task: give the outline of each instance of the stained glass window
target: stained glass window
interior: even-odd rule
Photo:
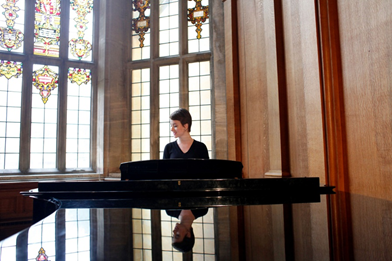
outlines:
[[[91,71],[87,69],[73,68],[69,68],[68,73],[68,86],[67,109],[67,128],[66,159],[66,168],[86,168],[90,167],[90,143],[91,99]]]
[[[19,53],[23,52],[24,34],[24,13],[25,9],[24,4],[24,0],[0,0],[0,50],[5,50],[11,52],[15,52]]]
[[[149,28],[150,28],[150,22],[149,18],[151,13],[150,6],[150,0],[133,0],[132,25],[132,60],[150,59],[150,55],[151,35]]]
[[[32,98],[31,121],[31,140],[30,169],[40,168],[44,169],[51,168],[56,168],[57,142],[57,134],[58,90],[57,86],[58,78],[58,67],[54,66],[38,65],[33,65],[33,77]]]
[[[190,21],[188,23],[188,49],[189,53],[194,53],[206,51],[210,51],[210,45],[209,41],[210,41],[209,19],[201,19],[205,22],[198,21],[193,23]],[[194,9],[193,14],[195,20],[199,19],[204,15],[206,11],[205,8],[208,7],[209,2],[208,0],[188,1],[188,9]],[[199,27],[195,26],[195,24],[199,24]],[[208,8],[207,10],[208,14],[209,12]],[[197,4],[199,7],[197,8]]]
[[[93,0],[70,0],[70,26],[69,39],[70,37],[69,46],[69,57],[75,59],[82,60],[91,61],[92,57],[91,54],[92,46],[93,28],[92,24],[93,18]]]
[[[0,169],[19,169],[19,152],[21,116],[21,103],[22,77],[23,68],[22,63],[9,61],[0,60]]]
[[[35,13],[34,36],[34,54],[55,57],[59,57],[60,37],[60,21],[61,9],[60,0],[36,0],[35,7]]]

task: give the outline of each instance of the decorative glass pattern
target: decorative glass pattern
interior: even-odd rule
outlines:
[[[55,57],[59,57],[60,35],[60,17],[61,11],[60,0],[36,0],[35,9],[34,41],[34,54],[39,55],[50,56]]]
[[[132,140],[132,161],[145,160],[150,160],[150,69],[139,69],[132,71]]]
[[[45,65],[44,67],[40,69],[33,72],[33,86],[37,88],[39,91],[40,95],[42,98],[43,103],[46,104],[51,93],[58,85],[58,74],[50,69],[49,67]]]
[[[91,253],[90,252],[90,240],[91,236],[90,225],[90,209],[66,209],[65,212],[65,260],[90,260]]]
[[[91,61],[92,39],[92,26],[88,25],[92,25],[93,17],[93,0],[70,0],[70,33],[69,50],[70,54],[69,57],[76,58],[79,60],[87,60]],[[71,26],[72,21],[74,21],[74,25]]]
[[[132,18],[132,60],[150,59],[150,43],[151,37],[150,30],[150,12],[151,14],[150,5],[150,0],[132,0],[134,8],[133,7]]]
[[[151,241],[152,243],[151,232],[151,211],[148,209],[132,209],[132,218],[133,240],[133,245],[134,249],[133,252],[134,256],[133,260],[152,260],[152,246]]]
[[[22,76],[23,69],[22,64],[23,63],[0,60],[0,169],[19,169],[19,152],[20,136],[21,114],[21,104]]]
[[[161,57],[166,56],[179,55],[179,5],[178,0],[167,0],[165,1],[160,1],[159,10],[159,56]]]
[[[67,118],[66,153],[66,168],[83,169],[90,167],[90,138],[91,128],[90,124],[91,118],[91,71],[87,69],[73,68],[69,68],[68,73],[68,85],[67,108]]]
[[[210,50],[210,40],[209,19],[208,0],[194,0],[196,3],[192,1],[188,1],[188,52],[191,53],[201,52]],[[196,25],[196,30],[194,29]]]
[[[33,169],[40,168],[47,169],[56,168],[57,142],[57,113],[58,107],[57,97],[58,88],[51,89],[50,94],[50,99],[44,104],[41,99],[38,99],[38,93],[42,96],[41,91],[38,91],[34,85],[34,80],[33,78],[31,118],[31,139],[30,168]],[[42,74],[37,72],[44,72],[46,67],[48,76],[43,77],[43,82],[53,82],[52,76],[58,74],[58,67],[54,66],[33,65],[33,76]],[[43,95],[47,97],[49,95]]]
[[[194,8],[188,8],[188,14],[187,16],[189,21],[196,26],[197,38],[197,39],[201,39],[202,23],[206,23],[206,21],[209,17],[209,7],[207,6],[202,6],[201,2],[203,2],[200,0],[194,0],[196,4]]]
[[[0,14],[4,14],[4,18],[0,16],[0,47],[10,52],[13,51],[19,52],[23,52],[23,48],[24,34],[23,35],[24,27],[24,0],[21,1],[17,0],[0,0],[0,6],[5,10]]]
[[[146,10],[150,8],[150,0],[134,0],[133,3],[134,7],[133,11],[138,11],[139,15],[137,18],[133,18],[132,21],[132,30],[134,30],[139,36],[139,43],[140,41],[139,47],[143,47],[144,45],[144,36],[146,32],[150,29],[150,17],[145,15]]]
[[[212,141],[212,122],[211,103],[210,64],[210,61],[189,63],[189,110],[192,116],[192,137],[204,143],[207,147],[211,158]]]
[[[160,158],[162,158],[165,145],[170,142],[175,140],[171,132],[170,118],[169,117],[171,113],[179,108],[179,102],[180,98],[179,89],[179,65],[170,65],[168,66],[160,66],[159,77],[159,123],[160,131],[159,135],[160,149]]]
[[[55,212],[43,220],[30,227],[28,234],[28,261],[44,260],[46,259],[37,259],[41,254],[41,257],[45,257],[49,260],[56,260],[56,244],[55,227],[56,217],[57,213]]]

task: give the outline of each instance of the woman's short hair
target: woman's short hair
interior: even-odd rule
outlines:
[[[195,237],[193,232],[193,228],[191,227],[190,229],[191,237],[189,237],[185,236],[182,242],[180,242],[172,243],[173,248],[181,252],[187,252],[191,251],[194,245],[195,241]]]
[[[192,119],[191,115],[188,110],[181,108],[171,113],[170,118],[172,120],[176,120],[180,121],[183,126],[186,124],[188,124],[188,132],[190,132],[191,131]]]

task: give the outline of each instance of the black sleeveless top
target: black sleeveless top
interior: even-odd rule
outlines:
[[[205,159],[209,159],[209,156],[207,148],[205,144],[201,142],[194,140],[189,150],[185,153],[182,152],[178,145],[176,141],[171,142],[166,145],[164,150],[163,159],[173,159],[177,158],[188,159],[194,158]]]

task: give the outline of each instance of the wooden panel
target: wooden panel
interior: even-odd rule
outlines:
[[[33,219],[33,201],[31,198],[25,197],[20,194],[21,191],[27,191],[38,187],[38,183],[34,182],[29,183],[6,183],[0,184],[0,240],[22,230],[30,225]]]
[[[381,1],[364,1],[359,4],[347,0],[345,1],[338,1],[339,17],[341,36],[342,64],[346,123],[347,131],[348,167],[350,175],[350,192],[384,199],[392,200],[392,193],[390,179],[392,172],[392,101],[391,97],[392,89],[392,33],[392,2],[387,0]]]
[[[284,37],[288,111],[288,119],[290,170],[291,176],[296,177],[316,176],[320,178],[321,185],[325,183],[325,177],[326,173],[324,157],[324,142],[322,100],[319,69],[317,29],[316,24],[316,9],[314,1],[296,1],[282,1],[284,24]],[[292,206],[292,216],[294,239],[294,248],[295,260],[329,260],[328,222],[327,204],[324,198],[320,204],[298,204]]]
[[[281,172],[280,130],[279,113],[277,64],[274,19],[274,1],[244,1],[237,1],[238,7],[238,35],[239,93],[241,137],[241,159],[244,166],[244,176],[248,178],[261,178],[272,171]],[[245,240],[246,253],[241,258],[246,256],[247,260],[282,260],[285,256],[283,230],[283,206],[253,206],[244,208]]]
[[[337,2],[341,49],[342,71],[342,91],[344,99],[344,116],[346,132],[347,150],[346,158],[347,178],[346,185],[339,194],[339,199],[343,197],[349,210],[346,222],[337,224],[339,229],[350,232],[349,237],[354,239],[346,247],[350,257],[356,260],[388,260],[391,255],[390,247],[381,242],[388,242],[392,232],[391,223],[391,205],[392,195],[390,178],[392,173],[392,72],[392,34],[392,2],[387,0],[381,1],[362,1],[358,4],[346,0]],[[342,253],[336,254],[343,257]]]

